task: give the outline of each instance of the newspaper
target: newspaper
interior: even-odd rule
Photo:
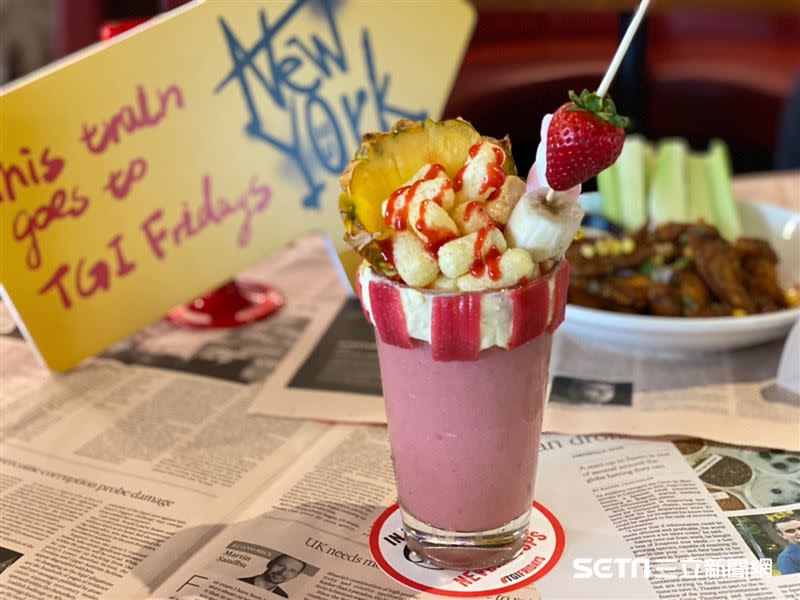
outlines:
[[[592,344],[559,331],[554,337],[551,365],[551,388],[544,420],[544,431],[576,434],[603,432],[637,436],[693,436],[730,443],[800,451],[800,396],[776,385],[776,376],[785,340],[733,351],[686,355],[657,355],[616,350]],[[357,298],[348,297],[319,309],[303,334],[260,391],[251,409],[255,412],[289,417],[367,423],[385,423],[374,331],[364,317]]]
[[[251,271],[250,276],[277,285],[290,300],[281,313],[248,330],[209,333],[154,327],[64,376],[43,371],[6,318],[0,318],[0,556],[0,597],[11,600],[76,598],[253,600],[280,597],[332,600],[435,598],[433,594],[412,590],[383,574],[370,553],[366,537],[377,516],[396,499],[387,431],[383,426],[338,424],[253,414],[252,409],[299,348],[306,358],[320,345],[313,341],[336,320],[345,331],[358,320],[336,318],[341,312],[359,310],[335,278],[315,275],[326,249],[320,239],[313,239]],[[692,439],[675,442],[635,439],[603,434],[546,435],[542,438],[535,498],[553,512],[566,530],[566,550],[557,565],[535,584],[492,599],[651,598],[800,598],[800,535],[800,453],[738,447]],[[373,354],[359,338],[344,333],[319,351],[317,367],[289,370],[299,390],[318,387],[328,394],[332,376],[361,352],[360,366]],[[376,381],[349,373],[350,384],[368,390]],[[637,565],[638,574],[615,569]],[[381,407],[379,396],[362,393]],[[261,354],[270,359],[253,365]]]
[[[395,500],[395,490],[387,433],[383,426],[334,425],[246,414],[253,399],[253,386],[98,359],[65,376],[55,377],[41,371],[23,342],[5,337],[0,345],[3,385],[0,460],[0,596],[13,600],[36,598],[189,598],[222,600],[267,599],[277,596],[315,600],[377,600],[439,597],[405,587],[383,574],[370,554],[367,535],[377,516]],[[535,498],[553,511],[566,530],[567,547],[555,568],[531,587],[518,589],[506,597],[519,599],[626,598],[800,598],[800,562],[793,575],[792,547],[779,528],[800,524],[800,454],[727,446],[696,440],[674,443],[620,438],[615,435],[548,435],[542,438]],[[639,566],[638,576],[608,576],[600,561]]]

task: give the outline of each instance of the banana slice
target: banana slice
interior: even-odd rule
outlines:
[[[505,235],[509,246],[528,250],[536,263],[560,257],[567,249],[579,228],[584,214],[578,203],[571,200],[567,194],[557,193],[555,199],[550,203],[545,202],[547,188],[540,188],[534,191],[525,193],[514,208],[505,229]]]

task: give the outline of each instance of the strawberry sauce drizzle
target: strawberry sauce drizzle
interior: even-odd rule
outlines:
[[[396,230],[403,230],[407,227],[408,214],[411,203],[420,185],[424,182],[436,179],[440,174],[445,172],[445,168],[441,164],[435,163],[430,166],[421,179],[408,186],[400,187],[391,194],[388,200],[386,211],[384,215],[384,222]],[[451,186],[450,181],[444,183],[440,191],[434,199],[441,206],[442,200],[446,192]],[[402,204],[398,205],[402,200]]]
[[[493,200],[500,196],[502,186],[506,179],[506,175],[502,168],[505,158],[505,154],[503,150],[496,146],[491,147],[495,157],[494,162],[489,164],[482,183],[478,193],[482,195],[488,190],[494,188],[486,200]],[[453,181],[453,187],[454,191],[459,192],[463,187],[463,179],[464,173],[470,161],[477,156],[484,142],[478,142],[469,149],[469,158],[465,164],[457,173]]]
[[[496,281],[500,279],[502,275],[500,267],[500,262],[501,254],[497,247],[493,245],[486,254],[484,261],[487,267],[490,280]]]
[[[488,274],[490,279],[494,281],[499,280],[502,275],[499,262],[502,255],[495,245],[491,246],[484,257],[482,250],[487,237],[495,225],[491,224],[481,228],[477,233],[477,237],[473,247],[473,262],[470,267],[470,272],[477,278],[483,276],[488,266]]]
[[[387,224],[397,230],[403,230],[406,226],[408,213],[410,205],[409,192],[413,195],[413,186],[404,186],[394,191],[389,198],[384,219]],[[402,199],[402,203],[398,208],[398,201]]]
[[[471,219],[472,215],[476,212],[480,213],[483,212],[483,204],[479,201],[472,201],[467,204],[465,209],[464,216],[464,221],[467,222]]]
[[[453,180],[453,190],[458,193],[463,187],[463,178],[464,172],[466,168],[466,164],[462,166],[456,174]]]
[[[376,240],[376,243],[381,253],[382,259],[393,267],[395,266],[393,251],[393,243],[391,237],[390,239],[380,240]]]
[[[436,256],[438,255],[438,250],[445,244],[457,238],[459,236],[446,228],[434,227],[429,227],[425,221],[425,217],[430,200],[426,200],[420,203],[419,210],[419,217],[414,226],[426,240],[425,247],[426,251]]]
[[[498,147],[492,147],[495,157],[495,162],[487,166],[487,170],[479,191],[481,195],[493,187],[494,191],[488,196],[487,200],[494,200],[500,195],[502,187],[506,179],[506,175],[502,168],[502,165],[505,159],[504,152]]]

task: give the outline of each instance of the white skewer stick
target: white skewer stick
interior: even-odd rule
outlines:
[[[616,52],[596,92],[599,97],[604,97],[610,86],[634,36],[645,13],[649,5],[649,0],[642,0],[624,35]]]
[[[603,98],[607,92],[644,16],[649,5],[650,0],[642,0],[628,27],[612,60],[596,92],[599,97]],[[545,200],[547,204],[552,203],[555,198],[556,191],[549,188]]]

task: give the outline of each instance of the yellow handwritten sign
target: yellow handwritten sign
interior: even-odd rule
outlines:
[[[331,0],[263,1],[259,2],[197,2],[8,88],[0,95],[0,290],[22,323],[21,327],[48,367],[62,372],[166,313],[172,307],[219,284],[297,236],[313,230],[329,232],[343,252],[337,180],[364,132],[388,128],[398,118],[438,117],[443,109],[475,20],[474,9],[462,2],[375,2]]]

